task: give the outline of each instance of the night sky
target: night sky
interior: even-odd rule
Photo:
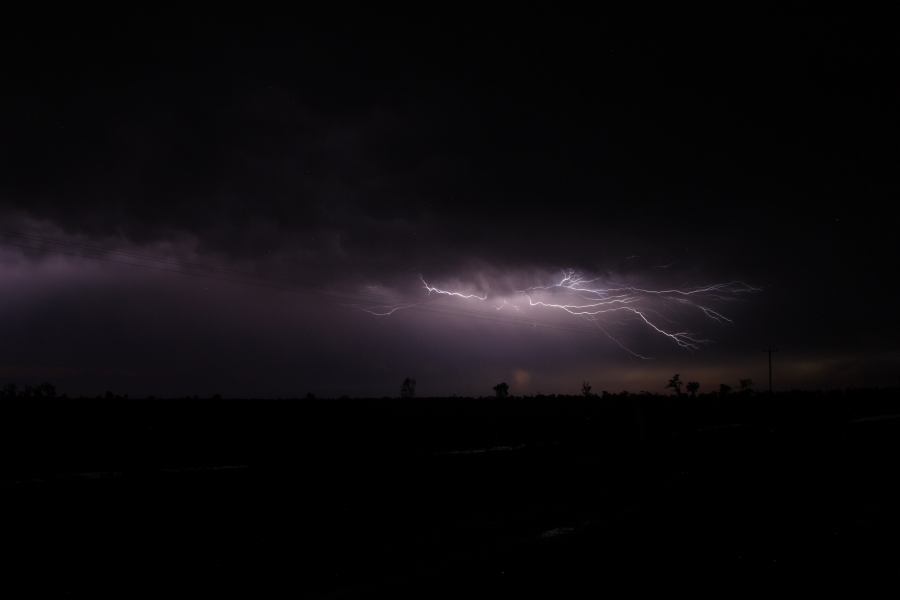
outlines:
[[[599,389],[661,392],[674,371],[710,390],[746,377],[766,386],[766,347],[775,347],[777,389],[897,385],[900,379],[897,261],[898,53],[894,28],[875,19],[774,13],[631,16],[585,14],[526,5],[492,13],[452,4],[424,15],[342,5],[333,12],[285,15],[129,13],[13,15],[0,26],[3,66],[0,117],[0,382],[51,383],[71,395],[116,391],[133,395],[316,396],[396,396],[404,376],[418,379],[418,395],[490,395],[493,384],[507,380],[513,394],[577,393],[585,379]],[[585,292],[534,289],[561,283],[570,268],[596,288],[624,290],[633,308],[588,317],[533,303],[586,304]],[[688,332],[697,348],[684,348],[640,317],[668,332]],[[690,291],[728,284],[700,295],[653,294],[663,290]]]

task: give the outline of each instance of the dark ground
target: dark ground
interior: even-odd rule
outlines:
[[[900,400],[896,391],[684,399],[633,396],[596,398],[279,401],[9,400],[1,406],[4,571],[7,588],[42,596],[127,597],[301,595],[311,597],[546,597],[597,596],[622,583],[633,592],[726,594],[789,579],[803,587],[892,579],[900,563],[898,462],[900,439]]]

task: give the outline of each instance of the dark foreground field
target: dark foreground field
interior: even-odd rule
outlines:
[[[273,596],[426,598],[599,596],[622,584],[635,592],[730,595],[743,589],[790,579],[804,587],[893,579],[900,563],[900,417],[900,398],[894,391],[689,399],[632,396],[599,398],[266,401],[21,400],[5,402],[2,409],[3,586],[20,595],[106,597],[268,597]]]

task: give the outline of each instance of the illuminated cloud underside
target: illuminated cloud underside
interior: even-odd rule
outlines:
[[[520,315],[527,313],[530,318],[541,319],[553,314],[566,314],[589,323],[623,350],[638,358],[645,359],[650,358],[632,349],[609,331],[610,320],[616,316],[623,316],[659,335],[669,339],[681,349],[694,350],[711,341],[694,332],[679,327],[678,323],[664,314],[675,309],[693,311],[708,320],[721,324],[730,324],[733,320],[711,305],[736,299],[762,290],[741,281],[718,283],[687,289],[651,289],[626,285],[600,286],[600,277],[588,278],[572,270],[566,270],[558,281],[546,285],[534,286],[495,296],[464,289],[451,289],[431,284],[424,277],[420,277],[426,298],[420,300],[355,307],[374,316],[389,317],[404,309],[424,308],[433,300],[440,297],[463,303],[473,302],[490,306],[497,312],[512,311]]]

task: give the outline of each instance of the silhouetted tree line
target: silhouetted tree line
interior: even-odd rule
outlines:
[[[0,389],[0,399],[6,400],[15,399],[54,399],[58,397],[55,386],[49,383],[44,383],[34,386],[29,386],[19,387],[13,383],[8,383]]]
[[[68,399],[67,395],[58,393],[56,388],[53,384],[45,382],[35,386],[27,385],[21,387],[14,383],[8,383],[0,388],[0,400],[45,399]],[[108,390],[104,394],[95,396],[92,399],[117,400],[124,400],[129,398],[128,394],[118,394]],[[221,399],[221,396],[217,395],[212,398]]]
[[[680,375],[676,373],[667,382],[663,389],[671,390],[671,394],[661,394],[644,390],[637,392],[612,392],[605,390],[594,392],[590,381],[582,381],[580,394],[540,394],[518,395],[514,397],[524,400],[537,400],[591,398],[611,400],[632,398],[659,399],[688,397],[698,400],[734,398],[761,400],[766,394],[760,393],[755,389],[753,380],[749,378],[738,380],[737,391],[730,385],[721,382],[714,390],[701,393],[701,383],[694,381],[683,382]],[[0,387],[0,400],[25,399],[71,399],[65,394],[59,394],[55,386],[49,383],[20,386],[14,383],[8,383]],[[775,393],[781,397],[796,395],[823,394],[872,394],[879,395],[895,389],[867,388],[841,390],[821,390],[813,392],[785,391]],[[416,399],[416,382],[414,378],[407,377],[402,382],[400,393],[402,399]],[[492,388],[494,398],[506,399],[511,397],[510,384],[501,381]],[[101,395],[80,397],[80,399],[107,400],[125,400],[129,398],[129,394],[119,394],[109,391]],[[303,398],[312,401],[320,400],[317,396],[308,392]],[[449,397],[427,399],[451,399],[464,400],[465,396],[453,395]],[[201,400],[200,396],[183,396],[184,400]],[[206,398],[212,400],[223,400],[219,393]],[[351,401],[355,399],[343,395],[336,399]],[[381,400],[390,400],[388,396]],[[149,400],[156,399],[150,395]]]
[[[683,397],[686,391],[689,396],[694,399],[698,398],[701,387],[700,382],[694,381],[683,382],[679,373],[675,373],[667,382],[663,389],[672,390],[673,395],[677,397]],[[415,397],[416,389],[416,380],[407,376],[401,384],[400,399],[411,399]],[[738,380],[739,392],[742,396],[749,396],[755,393],[753,379],[748,378]],[[510,385],[505,382],[500,382],[492,387],[495,397],[499,399],[505,399],[510,397]],[[590,381],[584,380],[581,386],[581,396],[585,398],[599,397],[593,391]],[[734,389],[729,385],[722,382],[718,388],[717,397],[727,397]],[[601,397],[609,397],[611,394],[604,390]],[[654,395],[649,392],[643,391],[639,395]],[[310,394],[307,394],[307,399],[316,398]],[[538,397],[550,397],[542,394]],[[621,393],[627,397],[628,392]],[[551,397],[557,397],[553,393]]]
[[[676,397],[680,397],[684,395],[682,388],[683,386],[691,398],[697,398],[701,385],[699,382],[691,381],[684,384],[680,378],[680,374],[676,373],[669,380],[665,386],[665,389],[670,389]],[[754,383],[752,379],[746,378],[738,381],[739,391],[743,396],[751,395],[755,392],[754,387]],[[731,386],[721,382],[718,389],[718,396],[724,397],[730,394],[734,390]]]

